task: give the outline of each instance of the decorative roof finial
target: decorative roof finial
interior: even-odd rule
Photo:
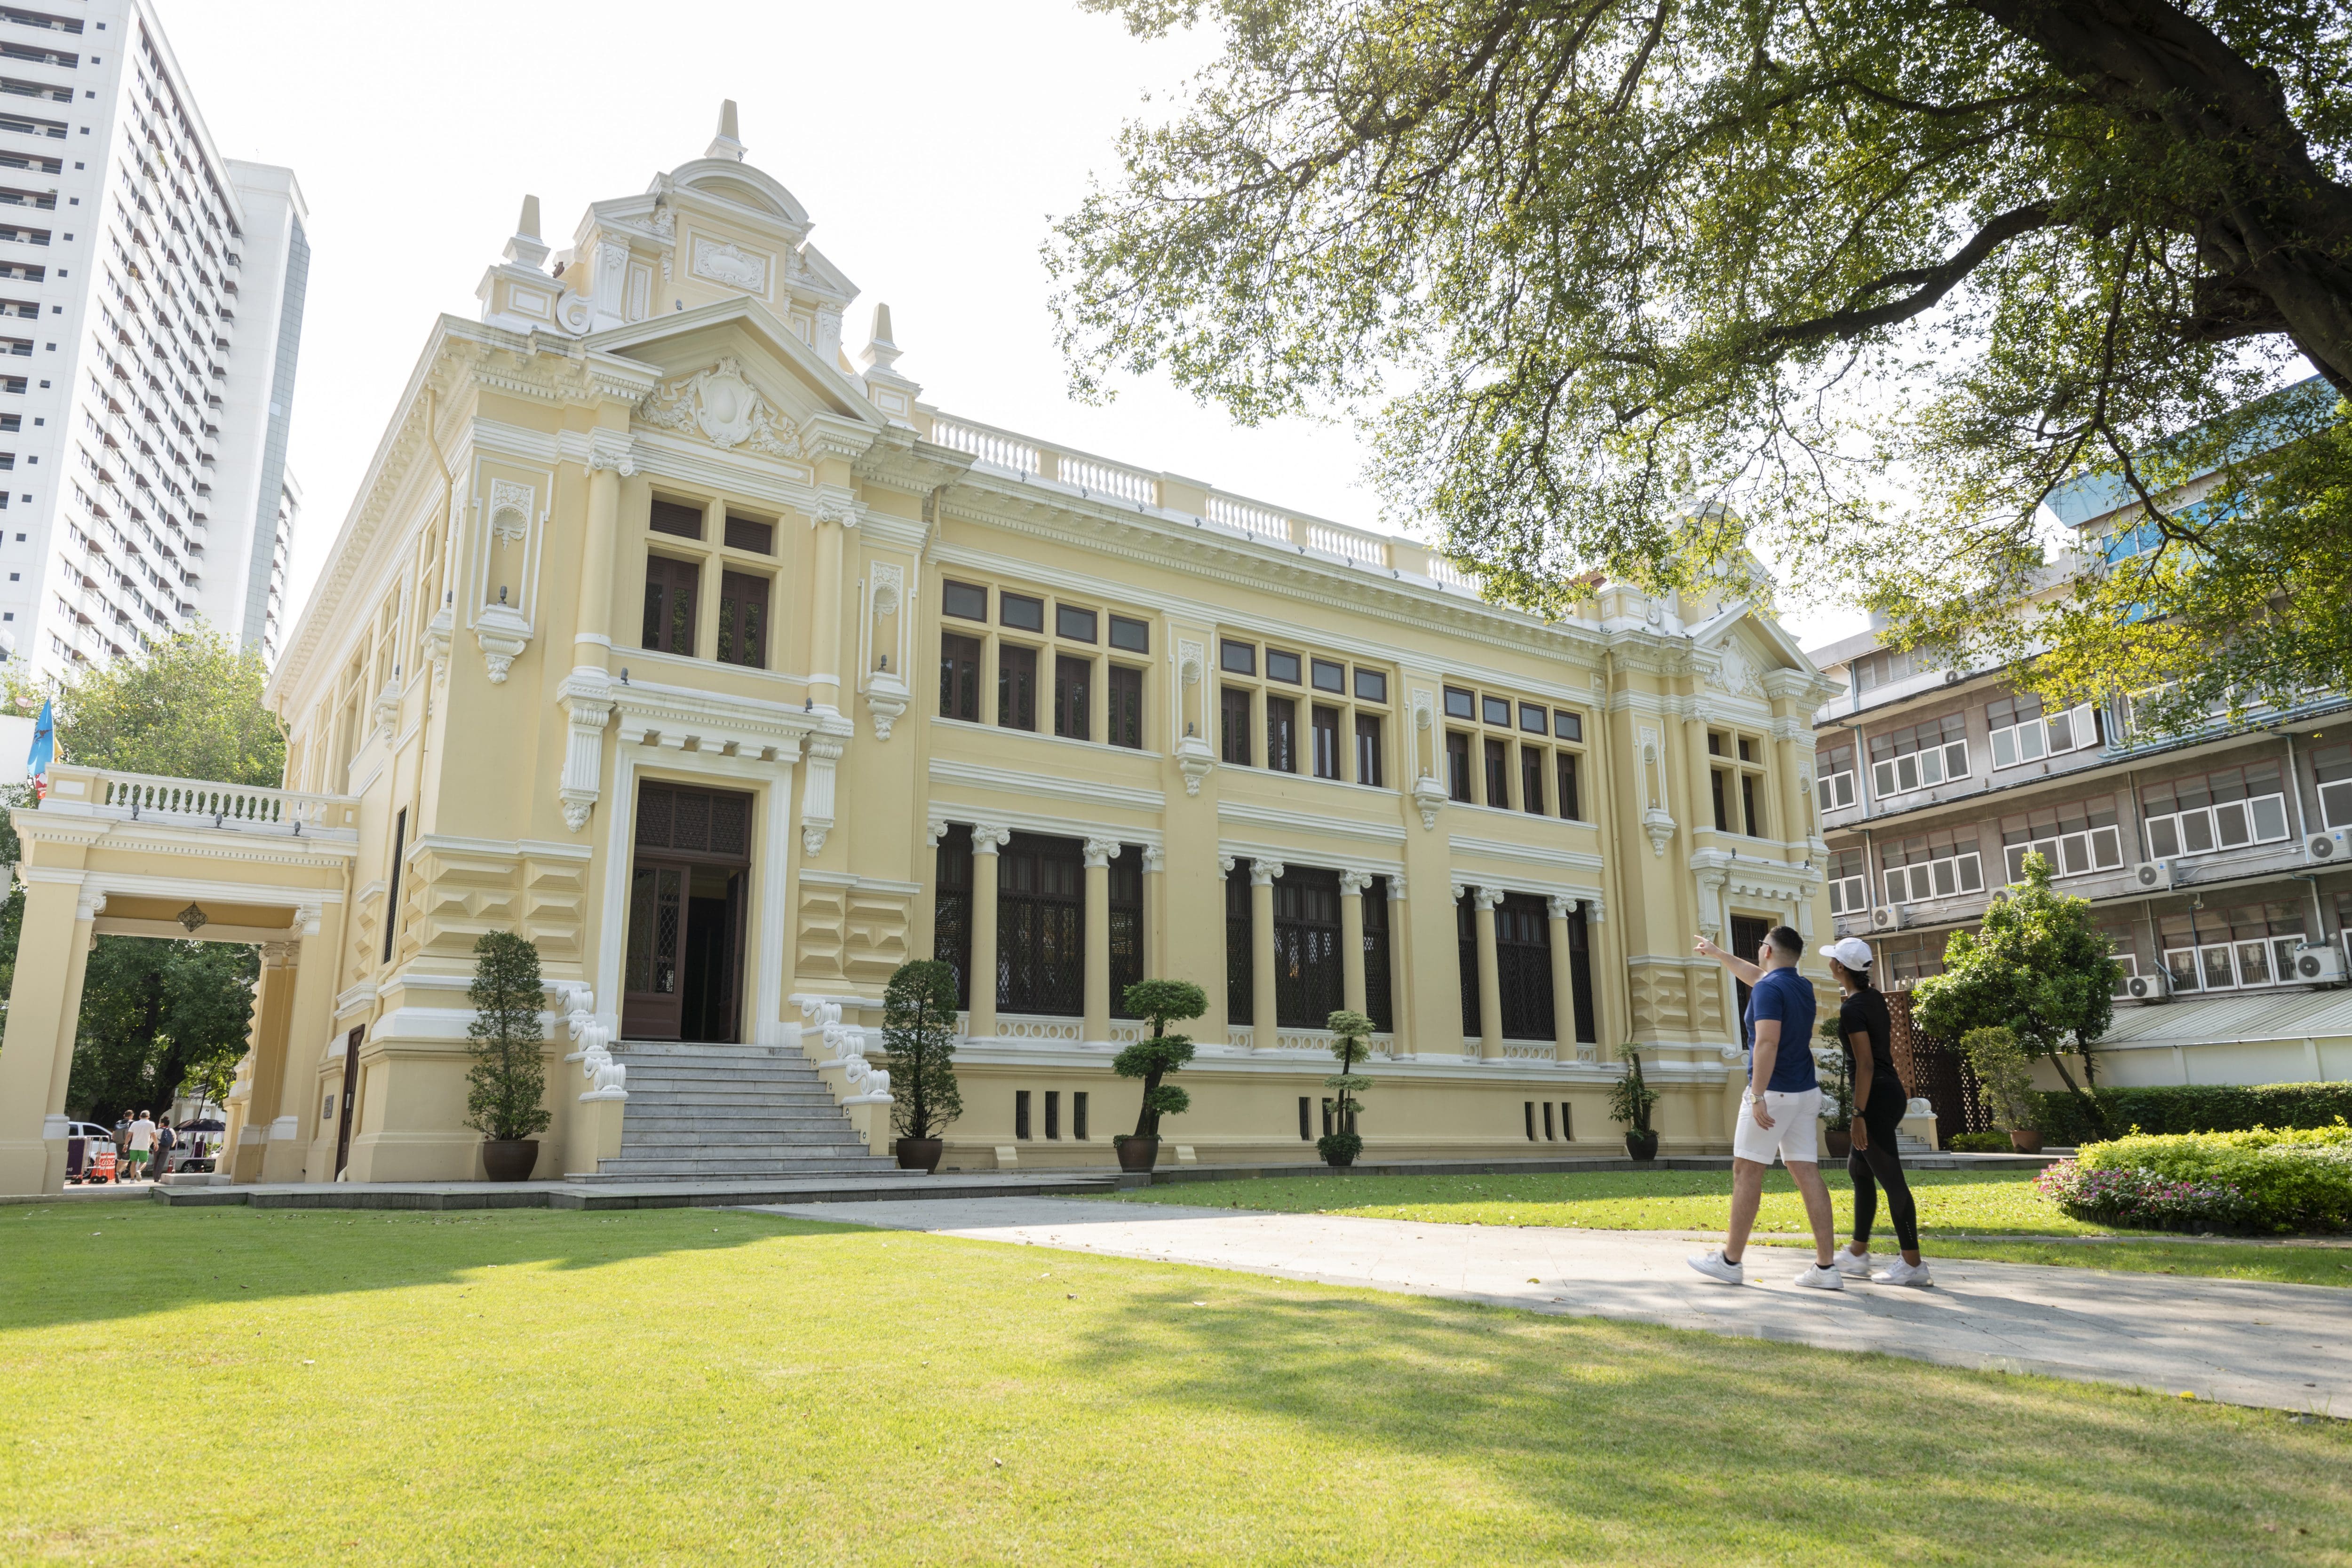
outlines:
[[[549,247],[540,240],[540,200],[534,193],[523,196],[516,231],[507,243],[503,253],[507,260],[535,268],[542,267],[549,254]]]
[[[893,341],[890,311],[887,302],[875,306],[869,340],[861,356],[870,370],[889,372],[903,351]]]
[[[745,158],[746,148],[739,138],[738,109],[734,99],[722,100],[718,133],[706,151],[705,157],[730,159],[740,162]]]

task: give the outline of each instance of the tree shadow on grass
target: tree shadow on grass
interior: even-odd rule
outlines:
[[[2341,1479],[2352,1443],[2336,1427],[2294,1427],[2274,1413],[2183,1406],[2149,1396],[1635,1324],[1201,1275],[1176,1290],[1139,1291],[1121,1324],[1066,1347],[1088,1373],[1152,1360],[1156,1398],[1213,1415],[1256,1414],[1360,1440],[1369,1464],[1386,1455],[1439,1464],[1467,1463],[1486,1483],[1513,1486],[1547,1516],[1572,1521],[1600,1555],[1622,1550],[1628,1533],[1670,1527],[1707,1535],[1713,1551],[1796,1552],[1822,1539],[1875,1551],[1886,1561],[2205,1561],[2200,1530],[2216,1531],[2214,1560],[2259,1561],[2278,1537],[2249,1534],[2256,1521],[2282,1521],[2301,1559],[2322,1543],[2348,1545]]]
[[[194,1305],[307,1298],[460,1282],[488,1269],[523,1266],[582,1270],[670,1253],[728,1250],[780,1235],[869,1234],[863,1228],[700,1208],[632,1211],[615,1215],[540,1210],[401,1211],[200,1208],[77,1204],[25,1207],[0,1217],[0,1331],[139,1317]]]

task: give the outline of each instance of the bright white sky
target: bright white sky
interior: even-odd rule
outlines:
[[[1300,420],[1245,430],[1161,382],[1127,386],[1108,408],[1070,402],[1054,340],[1040,247],[1051,215],[1072,210],[1092,172],[1115,171],[1114,138],[1123,120],[1153,113],[1141,95],[1175,87],[1208,57],[1205,39],[1139,45],[1117,23],[1058,0],[859,5],[579,0],[555,7],[498,0],[412,0],[392,8],[295,0],[156,0],[166,30],[222,152],[293,167],[310,204],[313,256],[289,457],[306,497],[292,572],[293,602],[306,600],[436,314],[476,315],[474,287],[511,232],[522,193],[541,195],[546,242],[564,249],[588,202],[642,191],[655,173],[699,155],[714,132],[719,99],[737,99],[750,159],[794,191],[817,224],[812,240],[865,291],[844,328],[852,355],[865,341],[870,305],[890,304],[904,371],[948,411],[1343,521],[1381,526],[1352,430]],[[1809,647],[1859,624],[1859,617],[1809,616],[1793,624]]]

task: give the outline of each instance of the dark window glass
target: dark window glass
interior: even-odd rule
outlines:
[[[1318,690],[1338,693],[1345,691],[1345,667],[1339,664],[1317,658],[1310,661],[1311,685]]]
[[[1226,640],[1221,643],[1220,652],[1221,668],[1230,672],[1243,674],[1255,674],[1255,644]]]
[[[940,715],[944,717],[979,722],[980,704],[982,643],[975,637],[943,632],[940,642]]]
[[[1073,1138],[1077,1141],[1087,1141],[1088,1137],[1088,1117],[1089,1092],[1078,1091],[1072,1093],[1072,1113]]]
[[[1316,704],[1310,713],[1313,747],[1313,770],[1315,778],[1339,779],[1339,715],[1338,709]]]
[[[999,853],[999,1008],[1018,1014],[1079,1016],[1083,1013],[1084,928],[1082,847],[1078,841],[1016,833]]]
[[[970,1007],[970,974],[972,881],[972,860],[970,827],[952,824],[941,840],[937,852],[934,925],[934,958],[950,966],[954,970],[958,1008]]]
[[[701,538],[705,514],[700,507],[656,499],[652,504],[648,522],[649,528],[653,531],[698,540]]]
[[[399,924],[401,888],[407,811],[404,808],[397,814],[389,882],[384,908],[386,912],[381,961],[388,964],[392,959]]]
[[[1719,734],[1711,732],[1707,738],[1708,753],[1713,756],[1723,756],[1723,737]]]
[[[1355,779],[1359,783],[1375,787],[1381,786],[1381,720],[1378,716],[1360,714],[1355,716],[1356,763]]]
[[[764,669],[764,643],[771,580],[761,575],[722,571],[716,653],[719,662]]]
[[[1447,687],[1444,689],[1444,710],[1447,716],[1466,719],[1475,717],[1475,698],[1472,693],[1458,688]]]
[[[1545,754],[1541,748],[1523,746],[1520,749],[1521,777],[1521,810],[1536,814],[1543,814],[1545,810]]]
[[[1491,807],[1508,808],[1508,766],[1507,743],[1499,739],[1488,738],[1484,743],[1486,795],[1485,803]]]
[[[1035,709],[1037,692],[1037,652],[1032,648],[1001,644],[999,651],[998,724],[1002,727],[1034,731],[1037,727]]]
[[[1292,699],[1268,695],[1265,699],[1266,753],[1265,765],[1270,770],[1297,772],[1296,740],[1296,702]]]
[[[1482,719],[1486,724],[1507,728],[1511,721],[1511,706],[1508,700],[1493,696],[1485,696],[1482,703]]]
[[[1298,1129],[1299,1136],[1302,1142],[1312,1141],[1314,1136],[1311,1126],[1312,1103],[1310,1096],[1298,1096],[1297,1100]]]
[[[1557,796],[1559,813],[1565,819],[1581,820],[1579,787],[1578,759],[1575,754],[1563,751],[1557,754]]]
[[[1711,772],[1712,802],[1714,827],[1720,831],[1732,831],[1727,789],[1727,776],[1723,769],[1716,769]]]
[[[1282,1027],[1321,1029],[1342,1004],[1343,989],[1337,871],[1293,867],[1274,885],[1276,1023]]]
[[[1056,605],[1056,632],[1060,637],[1091,643],[1097,641],[1097,612],[1064,605]]]
[[[1738,740],[1738,753],[1740,760],[1744,762],[1751,762],[1755,760],[1754,745],[1751,737],[1742,736]]]
[[[1393,1010],[1391,987],[1388,887],[1385,878],[1376,878],[1361,896],[1367,1016],[1372,1019],[1376,1032],[1388,1033],[1393,1031]]]
[[[1597,1042],[1597,1022],[1591,983],[1590,942],[1583,907],[1580,902],[1571,909],[1568,921],[1570,943],[1569,963],[1573,1001],[1575,1038],[1579,1042]],[[1573,1136],[1567,1130],[1567,1105],[1562,1104],[1563,1137]]]
[[[1301,677],[1301,661],[1298,653],[1268,649],[1265,655],[1267,678],[1291,684],[1299,684]]]
[[[984,622],[988,619],[988,591],[985,587],[951,580],[942,582],[942,611],[945,615]]]
[[[768,522],[730,516],[725,520],[724,542],[728,547],[767,555],[773,553],[773,525]]]
[[[1452,800],[1468,804],[1472,800],[1472,769],[1469,737],[1460,732],[1448,732],[1446,738],[1449,792]]]
[[[1109,946],[1109,1010],[1112,1017],[1124,1019],[1137,1016],[1125,1005],[1126,989],[1144,978],[1145,945],[1142,847],[1125,844],[1108,865],[1108,924]]]
[[[1545,1141],[1553,1141],[1555,1136],[1554,1130],[1554,1115],[1552,1103],[1547,1102],[1542,1104],[1543,1134]]]
[[[1354,682],[1355,695],[1360,700],[1381,703],[1386,703],[1386,677],[1383,672],[1358,667],[1355,672]]]
[[[1227,1013],[1229,1021],[1241,1025],[1252,1024],[1254,994],[1251,890],[1247,862],[1236,861],[1225,880],[1227,992]]]
[[[1221,758],[1227,764],[1244,767],[1251,765],[1253,753],[1251,736],[1251,694],[1249,689],[1227,686],[1220,689]]]
[[[1060,1136],[1060,1093],[1055,1091],[1044,1091],[1045,1137],[1049,1140],[1058,1140]]]
[[[1029,1090],[1015,1091],[1014,1129],[1016,1139],[1026,1140],[1032,1136],[1031,1124],[1031,1105],[1032,1094]]]
[[[1756,794],[1757,778],[1753,775],[1742,774],[1740,781],[1740,789],[1744,831],[1750,836],[1763,836],[1760,831],[1761,820],[1759,813]]]
[[[1557,737],[1580,742],[1582,738],[1582,719],[1580,714],[1556,709],[1553,715],[1554,733]]]
[[[1141,653],[1149,652],[1149,624],[1144,621],[1115,614],[1108,615],[1108,640],[1111,646],[1123,650]]]
[[[1063,655],[1055,658],[1054,732],[1056,736],[1084,740],[1088,739],[1093,663],[1090,659]]]
[[[1504,1037],[1522,1040],[1551,1040],[1554,1035],[1548,904],[1543,899],[1511,894],[1495,909],[1496,952]]]
[[[1483,1034],[1480,1018],[1475,911],[1472,894],[1467,889],[1456,903],[1458,956],[1463,1028],[1465,1038],[1478,1038]]]
[[[1040,598],[999,591],[999,618],[1002,624],[1016,629],[1035,632],[1043,631],[1044,602]]]
[[[1522,730],[1539,735],[1547,734],[1547,710],[1534,705],[1521,703],[1518,707],[1519,727]]]
[[[1138,749],[1143,746],[1142,721],[1142,692],[1144,673],[1139,668],[1112,665],[1108,672],[1107,726],[1108,732],[1106,738],[1113,745]]]
[[[657,556],[648,556],[642,645],[646,648],[691,656],[694,653],[695,603],[699,573],[697,564]]]

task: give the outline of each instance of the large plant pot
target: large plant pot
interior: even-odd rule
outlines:
[[[1850,1129],[1840,1127],[1826,1128],[1823,1134],[1827,1152],[1832,1158],[1843,1160],[1852,1155],[1852,1134]]]
[[[938,1138],[908,1138],[898,1139],[894,1147],[898,1168],[934,1173],[943,1155],[944,1140]]]
[[[1328,1135],[1318,1141],[1318,1150],[1330,1168],[1340,1171],[1350,1168],[1362,1149],[1362,1141],[1360,1135],[1343,1133]]]
[[[1129,1134],[1117,1137],[1115,1145],[1121,1171],[1134,1173],[1147,1173],[1153,1170],[1160,1140],[1155,1137],[1143,1137]]]
[[[2009,1134],[2012,1149],[2019,1153],[2036,1154],[2042,1152],[2042,1133],[2038,1130],[2012,1128]]]
[[[528,1180],[538,1158],[539,1139],[505,1140],[486,1139],[481,1146],[487,1178],[495,1182],[517,1182]]]
[[[1659,1140],[1658,1134],[1654,1130],[1628,1130],[1624,1137],[1625,1147],[1630,1157],[1639,1161],[1648,1161],[1656,1158]]]

